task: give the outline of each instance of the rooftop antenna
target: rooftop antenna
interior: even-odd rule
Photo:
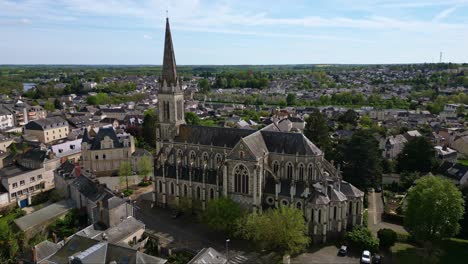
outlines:
[[[440,52],[439,63],[442,63],[442,59],[443,53],[442,51]]]

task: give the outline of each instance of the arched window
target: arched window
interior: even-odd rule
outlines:
[[[216,158],[216,165],[219,166],[220,166],[222,161],[222,157],[221,154],[217,154],[215,160]]]
[[[274,161],[273,164],[273,171],[276,176],[279,170],[279,165],[278,161]]]
[[[170,187],[170,191],[171,195],[174,195],[175,191],[174,190],[174,184],[175,183],[171,182]]]
[[[210,192],[210,199],[213,200],[214,198],[214,191],[211,187]]]
[[[204,152],[202,156],[204,162],[207,163],[208,163],[209,158],[209,154],[206,152]]]
[[[199,186],[197,188],[197,199],[200,200],[201,198],[201,190]]]
[[[350,201],[348,205],[349,206],[349,210],[348,208],[349,213],[347,214],[352,215],[352,202]]]
[[[159,193],[162,193],[162,183],[163,182],[159,181]]]
[[[310,164],[308,165],[307,174],[308,180],[311,181],[316,180],[314,179],[313,178],[313,168],[312,164]]]
[[[235,192],[248,194],[249,192],[249,173],[247,168],[243,165],[239,165],[235,168],[234,175],[234,190]]]
[[[318,213],[318,223],[321,223],[321,211],[319,208]]]
[[[195,162],[196,158],[196,153],[193,151],[191,151],[190,154],[190,162]]]
[[[242,151],[239,152],[239,157],[240,159],[244,159],[244,152]]]
[[[334,208],[333,219],[336,220],[337,216],[337,207],[335,206]]]
[[[188,195],[187,185],[184,184],[183,189],[184,197],[187,197]]]
[[[292,180],[293,172],[293,165],[290,163],[288,163],[286,169],[287,167],[287,176],[288,180]]]
[[[301,164],[299,166],[299,179],[297,180],[301,181],[304,181],[304,166],[305,165]]]

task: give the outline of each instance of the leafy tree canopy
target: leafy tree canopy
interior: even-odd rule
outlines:
[[[455,235],[459,232],[460,228],[459,222],[463,215],[464,211],[464,201],[460,190],[450,181],[437,176],[426,176],[416,181],[416,185],[409,190],[407,198],[407,207],[405,213],[405,225],[415,237],[417,239],[428,241],[432,241],[451,237]]]
[[[397,158],[397,169],[401,172],[405,171],[410,172],[419,172],[425,174],[429,172],[436,166],[435,151],[432,144],[424,137],[414,137],[407,142],[404,147],[402,151]]]

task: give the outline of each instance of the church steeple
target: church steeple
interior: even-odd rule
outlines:
[[[167,16],[166,21],[165,41],[163,61],[162,74],[162,80],[163,86],[171,87],[178,88],[178,83],[176,67],[176,63],[171,33],[169,22],[169,18]]]

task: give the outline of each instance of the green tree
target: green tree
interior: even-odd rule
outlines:
[[[51,102],[47,101],[44,105],[44,109],[48,111],[54,111],[55,109],[54,104]]]
[[[228,198],[223,198],[218,199],[210,200],[207,205],[206,209],[203,213],[203,219],[212,229],[224,232],[229,235],[232,235],[236,229],[236,224],[239,218],[243,215],[239,204],[235,202]]]
[[[382,170],[381,153],[379,149],[379,144],[373,135],[369,130],[359,130],[358,132],[354,133],[350,140],[343,145],[342,144],[343,162],[343,175],[345,180],[362,189],[373,187],[380,185]]]
[[[352,249],[358,252],[362,252],[364,250],[370,250],[371,252],[375,252],[378,250],[379,242],[373,236],[371,232],[368,228],[362,226],[358,226],[354,228],[353,229],[353,230],[345,234],[345,239],[349,244]]]
[[[395,243],[397,239],[397,233],[391,229],[383,228],[385,229],[381,229],[377,232],[377,236],[379,240],[379,244],[381,248],[387,250],[391,248]]]
[[[17,254],[19,249],[19,246],[16,238],[8,222],[6,221],[0,221],[0,242],[2,246],[0,248],[0,261],[3,263],[16,263],[15,260]]]
[[[130,189],[129,188],[128,181],[128,176],[132,174],[132,168],[130,162],[126,161],[122,162],[119,168],[119,172],[118,173],[120,182],[123,183],[125,180],[126,184],[126,190]]]
[[[350,109],[338,117],[338,121],[343,124],[349,124],[354,126],[357,125],[358,116],[356,112],[354,110]]]
[[[192,125],[199,125],[201,121],[197,114],[192,112],[187,112],[185,115],[185,120],[187,124]]]
[[[150,156],[145,155],[139,160],[138,164],[138,168],[139,174],[144,180],[148,180],[148,177],[152,175],[153,169],[153,168]]]
[[[286,98],[286,102],[288,106],[292,106],[296,105],[297,98],[296,94],[290,93],[289,93]]]
[[[402,187],[406,190],[410,188],[415,182],[415,181],[421,177],[420,173],[418,172],[411,172],[405,171],[400,174],[400,182]]]
[[[458,234],[460,227],[459,222],[463,215],[464,211],[464,202],[461,191],[450,181],[437,176],[425,176],[416,181],[416,185],[409,190],[407,197],[407,207],[405,211],[405,225],[413,236],[419,240],[431,242],[445,238],[449,238]]]
[[[208,79],[203,78],[198,81],[198,85],[200,92],[204,93],[206,93],[204,94],[209,93],[210,89],[210,83]]]
[[[61,109],[63,108],[62,104],[58,98],[57,97],[54,101],[54,105],[55,109]]]
[[[245,239],[250,240],[263,247],[270,250],[277,250],[291,254],[296,254],[302,252],[310,242],[310,238],[307,234],[307,227],[301,210],[295,208],[282,206],[277,209],[271,209],[263,212],[262,214],[252,213],[246,216],[239,224],[239,234]]]
[[[407,171],[408,172],[419,172],[425,174],[429,172],[436,166],[435,151],[433,145],[424,137],[414,137],[407,142],[404,147],[402,151],[397,158],[397,168],[399,172]]]
[[[156,114],[153,109],[147,109],[149,110],[145,111],[143,123],[142,136],[145,143],[151,146],[155,146],[156,142],[156,135],[157,125],[158,119]]]
[[[306,119],[306,123],[304,131],[304,135],[322,150],[326,154],[331,151],[331,141],[329,133],[329,128],[325,117],[318,109],[314,109],[309,115]]]

